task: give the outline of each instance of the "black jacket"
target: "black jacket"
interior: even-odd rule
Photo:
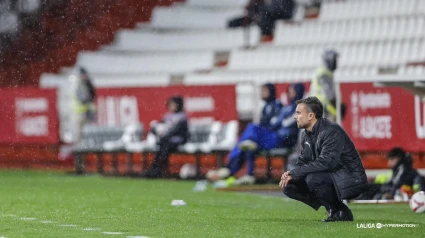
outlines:
[[[186,115],[183,111],[173,113],[167,113],[160,122],[162,124],[166,126],[166,131],[164,135],[160,136],[159,144],[173,144],[178,145],[185,144],[188,140],[190,136],[188,126],[188,119]],[[158,135],[157,131],[154,126],[151,130],[152,134]]]
[[[302,179],[307,175],[311,173],[322,172],[329,172],[333,180],[337,194],[340,199],[349,199],[357,196],[367,187],[367,177],[359,155],[353,143],[345,131],[336,123],[321,117],[316,123],[311,132],[304,131],[301,136],[302,150],[301,155],[297,162],[297,167],[289,172],[291,176],[294,180]]]

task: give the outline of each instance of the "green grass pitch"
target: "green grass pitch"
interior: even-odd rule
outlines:
[[[0,237],[138,237],[345,237],[425,237],[425,214],[414,214],[407,205],[351,205],[355,218],[355,222],[345,223],[323,223],[318,221],[326,216],[323,207],[317,212],[302,204],[282,197],[273,197],[242,193],[226,192],[217,192],[210,188],[204,192],[192,193],[193,181],[152,180],[122,178],[110,178],[99,176],[75,176],[56,172],[0,171]],[[416,228],[403,228],[361,229],[356,227],[360,224],[374,224],[378,223],[393,224],[402,223],[417,224]],[[170,202],[174,199],[180,199],[187,202],[187,206],[173,207]]]

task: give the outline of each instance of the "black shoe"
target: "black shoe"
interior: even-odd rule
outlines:
[[[354,218],[352,213],[350,209],[345,209],[347,210],[340,211],[335,215],[337,216],[339,221],[354,221]]]
[[[155,169],[153,169],[146,171],[143,175],[143,177],[150,178],[157,178],[161,177],[161,174],[159,170]]]
[[[322,220],[322,222],[333,222],[335,220],[335,216],[339,211],[331,209],[329,209],[328,211],[327,209],[328,216],[327,218]]]
[[[350,209],[346,208],[348,209],[341,211],[337,211],[333,212],[332,209],[328,214],[328,218],[324,220],[321,221],[326,222],[339,222],[350,221],[354,221],[353,215]]]

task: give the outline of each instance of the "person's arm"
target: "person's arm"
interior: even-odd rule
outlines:
[[[328,112],[333,115],[336,115],[336,104],[335,95],[336,95],[334,83],[332,78],[331,78],[326,75],[322,75],[319,79],[319,83],[320,83],[323,96],[321,99],[324,104],[325,107]]]
[[[305,164],[306,158],[305,160],[305,155],[304,148],[305,142],[306,140],[304,132],[301,137],[301,148],[302,146],[301,151],[299,157],[296,163],[297,166],[303,166],[301,165]]]
[[[267,127],[265,128],[271,129],[272,123],[275,123],[271,121],[273,118],[276,119],[275,117],[280,111],[282,107],[283,106],[279,103],[275,102],[271,103],[269,103],[265,105],[262,112],[262,116],[260,120],[260,126]]]
[[[289,105],[282,108],[279,114],[276,118],[276,120],[271,123],[270,128],[270,129],[275,131],[282,127],[287,127],[295,121],[292,117],[295,112],[295,108],[293,105]]]
[[[341,165],[340,158],[345,142],[345,137],[342,131],[338,128],[332,128],[325,136],[323,140],[322,150],[320,154],[315,160],[309,163],[303,165],[290,171],[289,175],[290,174],[293,179],[297,179],[305,176],[311,173],[333,171]]]
[[[169,127],[168,130],[163,137],[163,138],[168,139],[175,136],[182,136],[188,132],[188,124],[187,119],[185,116],[181,116],[183,117],[179,118],[178,122],[172,126]],[[181,138],[184,139],[186,138]]]
[[[87,84],[90,96],[90,101],[93,102],[95,101],[96,97],[96,93],[95,88],[92,83],[91,79],[88,79],[87,82]]]

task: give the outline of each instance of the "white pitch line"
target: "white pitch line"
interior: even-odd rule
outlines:
[[[122,232],[102,232],[102,234],[109,235],[120,235],[125,233]]]
[[[64,224],[59,226],[63,227],[75,227],[78,225],[68,224]]]
[[[11,214],[1,214],[0,216],[3,217],[17,217],[17,215]]]
[[[55,223],[55,222],[47,220],[43,220],[45,221],[41,221],[41,223],[46,224],[48,224]]]
[[[32,220],[36,220],[36,218],[30,217],[23,217],[25,218],[20,218],[20,220],[28,220],[26,221]]]
[[[101,229],[99,228],[86,228],[82,230],[89,231],[97,231]]]

